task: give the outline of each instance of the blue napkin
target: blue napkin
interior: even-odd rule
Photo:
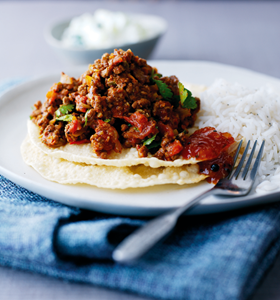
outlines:
[[[112,252],[118,243],[131,232],[146,222],[146,218],[119,217],[71,207],[54,202],[31,192],[13,183],[0,175],[0,265],[26,270],[72,281],[82,282],[136,293],[160,299],[223,299],[247,299],[251,296],[267,269],[271,266],[280,248],[280,205],[276,204],[250,210],[204,216],[181,217],[173,235],[157,246],[138,262],[133,265],[124,266],[113,262],[111,258]],[[4,87],[0,85],[0,92]]]

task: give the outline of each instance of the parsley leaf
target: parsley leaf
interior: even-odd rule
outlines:
[[[149,149],[155,148],[161,145],[161,140],[159,141],[155,141],[155,139],[157,135],[156,133],[154,136],[150,138],[145,140],[143,143],[143,145],[144,145]]]
[[[87,111],[85,115],[85,122],[84,127],[87,126],[87,120],[88,114],[90,110],[87,110]]]
[[[162,82],[161,80],[155,79],[153,78],[156,76],[160,78],[163,76],[160,74],[154,74],[154,70],[152,70],[152,73],[150,78],[152,81],[153,82],[157,84],[160,94],[162,95],[165,100],[170,101],[173,95],[173,92],[169,88],[166,83]]]
[[[64,105],[60,106],[58,110],[55,111],[55,115],[58,117],[62,115],[70,114],[68,113],[74,109],[74,104],[70,104],[68,105]]]
[[[112,120],[110,118],[106,119],[103,121],[108,123]]]
[[[197,105],[196,101],[194,97],[188,97],[185,101],[183,107],[184,108],[194,109],[198,106]]]
[[[155,139],[157,134],[154,135],[154,136],[150,138],[145,140],[143,143],[143,145],[145,145],[146,146],[151,144]]]
[[[182,105],[183,108],[194,109],[198,106],[197,105],[195,98],[193,97],[191,92],[187,89],[184,86],[180,81],[178,84],[178,85],[180,96],[180,101]]]
[[[70,114],[63,116],[55,119],[58,121],[63,121],[68,122],[72,121],[72,117],[73,118],[71,114]]]
[[[173,95],[172,91],[168,88],[167,84],[166,84],[163,82],[159,80],[154,80],[156,83],[159,89],[160,94],[162,95],[165,100],[171,100],[171,99]]]
[[[163,76],[160,74],[154,74],[154,70],[153,69],[151,75],[150,80],[158,85],[159,92],[163,97],[163,98],[171,103],[175,108],[175,109],[179,107],[179,105],[180,101],[183,108],[192,109],[196,109],[197,105],[195,98],[193,97],[191,92],[187,89],[184,86],[180,81],[178,84],[179,92],[179,96],[177,95],[173,95],[173,93],[171,89],[165,83],[160,80],[153,78],[156,76],[160,78]]]

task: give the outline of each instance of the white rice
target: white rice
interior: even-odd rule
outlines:
[[[202,110],[199,114],[198,123],[199,128],[210,126],[215,127],[218,131],[231,133],[234,138],[243,137],[247,140],[257,140],[259,146],[264,139],[265,141],[265,149],[261,164],[259,173],[262,183],[258,185],[256,192],[261,193],[265,193],[280,189],[280,132],[279,128],[280,120],[280,95],[275,92],[271,87],[265,86],[256,89],[248,88],[236,83],[229,83],[223,79],[217,80],[205,91],[201,95]]]

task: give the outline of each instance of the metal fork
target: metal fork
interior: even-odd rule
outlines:
[[[250,141],[248,141],[247,145],[240,161],[237,167],[228,177],[221,180],[211,189],[205,192],[199,196],[193,199],[184,205],[160,216],[147,223],[122,241],[114,251],[112,257],[116,262],[127,263],[137,260],[141,257],[166,236],[172,231],[176,224],[179,217],[188,210],[197,204],[203,199],[210,195],[229,196],[242,196],[247,195],[250,191],[256,178],[257,172],[260,164],[265,142],[263,141],[252,169],[249,173],[248,173],[255,150],[256,149],[257,141],[255,141],[253,148],[241,175],[240,172],[242,168],[250,145]],[[234,166],[241,148],[242,142],[241,140],[237,149],[234,159]]]

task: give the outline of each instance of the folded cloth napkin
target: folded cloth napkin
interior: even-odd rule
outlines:
[[[264,274],[274,260],[280,248],[280,205],[276,204],[241,212],[235,212],[204,216],[186,216],[181,218],[173,234],[166,240],[158,245],[139,261],[132,265],[121,265],[113,262],[111,258],[112,252],[118,243],[131,232],[146,222],[145,218],[121,217],[83,210],[59,204],[31,192],[17,185],[0,175],[0,264],[68,280],[82,282],[136,293],[160,299],[222,299],[246,299],[251,295]]]

